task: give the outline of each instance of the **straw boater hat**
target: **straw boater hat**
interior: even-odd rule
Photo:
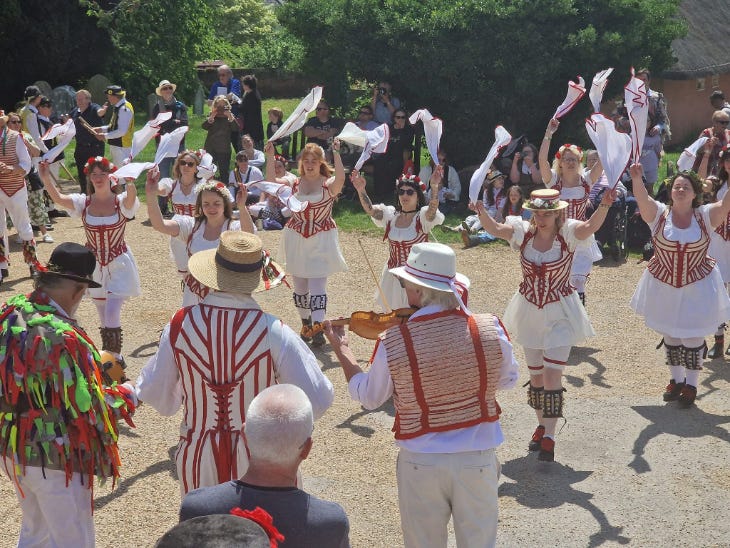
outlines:
[[[465,276],[456,272],[456,257],[452,248],[443,244],[426,242],[417,244],[412,247],[405,266],[393,268],[388,271],[399,278],[412,283],[439,291],[453,293],[457,298],[462,309],[467,313],[469,312],[464,301],[471,281]]]
[[[98,288],[102,286],[91,278],[96,267],[96,259],[92,251],[82,245],[72,242],[65,242],[60,244],[54,249],[46,266],[38,266],[36,275],[39,277],[59,277],[68,279],[87,284],[91,288]]]
[[[217,249],[211,249],[198,252],[191,256],[188,263],[189,272],[200,283],[214,290],[239,294],[248,294],[273,288],[284,279],[284,269],[272,260],[262,248],[261,239],[256,235],[240,231],[226,231],[221,234]]]
[[[522,208],[534,211],[555,211],[564,209],[568,206],[568,202],[559,199],[560,195],[559,191],[555,189],[539,189],[531,192],[530,199],[523,204]]]
[[[156,89],[156,94],[161,97],[161,92],[163,87],[167,86],[171,86],[172,88],[173,94],[176,90],[176,84],[171,83],[170,81],[165,79],[161,81]]]

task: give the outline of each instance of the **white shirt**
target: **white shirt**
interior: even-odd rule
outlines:
[[[459,201],[461,193],[461,183],[457,172],[453,166],[448,166],[448,190],[454,194],[453,201]],[[418,175],[421,180],[427,187],[427,189],[425,193],[427,200],[430,200],[431,191],[429,182],[432,174],[432,169],[429,164],[423,167],[422,167]],[[444,176],[444,182],[446,182],[446,173]]]
[[[498,446],[505,440],[499,422],[482,422],[477,425],[444,432],[428,433],[414,438],[395,441],[398,446],[412,452],[425,453],[454,453],[490,449]],[[374,409],[380,406],[393,395],[393,383],[388,366],[387,351],[384,344],[378,344],[369,371],[355,374],[349,381],[348,390],[352,399],[359,402],[367,409]],[[512,345],[500,323],[495,316],[495,324],[503,357],[497,389],[509,389],[514,387],[519,377],[518,364],[514,358]],[[443,311],[441,306],[429,305],[412,314],[411,319]]]
[[[269,321],[269,335],[271,342],[271,354],[278,383],[288,383],[296,385],[306,393],[312,405],[314,417],[319,418],[333,402],[334,394],[332,385],[328,378],[323,374],[313,353],[297,334],[280,320],[267,314],[262,317],[262,321]],[[136,381],[135,391],[139,399],[147,403],[164,416],[170,416],[176,413],[182,402],[182,386],[170,341],[170,324],[168,323],[161,336],[157,353],[145,365]],[[258,303],[249,295],[237,295],[221,292],[211,291],[200,304],[231,308],[241,308],[260,309]]]
[[[117,121],[117,129],[113,131],[108,131],[109,126],[103,126],[103,130],[107,131],[104,137],[108,140],[123,137],[129,129],[133,116],[132,112],[126,105],[126,99],[122,99],[118,104]]]

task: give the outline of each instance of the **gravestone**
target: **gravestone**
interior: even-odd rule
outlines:
[[[33,85],[37,86],[40,90],[42,94],[43,95],[49,98],[51,98],[52,94],[52,89],[49,83],[45,81],[36,81]]]
[[[194,97],[193,108],[193,113],[196,115],[203,115],[204,106],[207,96],[203,87],[199,85]]]
[[[98,74],[89,79],[86,89],[91,93],[93,102],[103,106],[107,100],[106,95],[106,89],[110,84],[109,79],[105,76]]]
[[[68,85],[64,85],[55,88],[52,92],[51,98],[53,103],[52,115],[54,120],[59,119],[65,115],[68,115],[76,105],[75,97],[76,91],[74,88]]]

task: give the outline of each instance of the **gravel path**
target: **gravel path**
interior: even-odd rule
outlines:
[[[555,464],[538,463],[525,447],[535,425],[522,388],[498,394],[507,442],[499,449],[501,468],[499,546],[674,546],[730,546],[730,444],[730,364],[722,359],[706,362],[696,407],[684,411],[660,401],[668,376],[661,351],[655,350],[658,339],[628,307],[628,300],[644,267],[632,261],[619,265],[607,259],[595,268],[588,289],[588,308],[597,336],[572,351],[565,380],[567,421],[557,439]],[[396,547],[402,545],[395,480],[395,449],[391,432],[393,409],[390,402],[375,412],[366,412],[348,398],[343,376],[328,346],[316,353],[336,390],[335,404],[316,425],[313,451],[303,467],[305,490],[342,504],[350,518],[353,547]],[[149,407],[142,407],[135,416],[136,429],[123,428],[120,444],[123,463],[122,478],[115,491],[108,485],[96,488],[96,535],[98,546],[152,546],[157,538],[176,522],[180,497],[171,456],[177,441],[180,416],[162,417]],[[136,257],[143,282],[143,296],[130,301],[123,310],[124,350],[132,379],[155,350],[160,331],[181,302],[180,286],[168,257],[166,238],[142,223],[147,217],[144,208],[128,228],[128,241]],[[459,270],[471,278],[470,309],[502,313],[520,278],[517,256],[499,243],[466,250],[456,248]],[[341,242],[350,270],[329,279],[329,317],[370,309],[374,289],[354,234],[341,234]],[[15,545],[21,516],[10,481],[4,475],[0,481],[0,546]],[[263,307],[295,327],[299,324],[288,289],[280,288],[259,297]],[[30,289],[19,247],[13,243],[11,278],[2,285],[2,298]],[[84,241],[79,221],[60,218],[52,234],[57,240]],[[386,259],[387,249],[379,238],[363,237],[362,242],[377,272]],[[92,304],[85,300],[78,315],[83,326],[98,341],[98,320]],[[363,363],[371,355],[373,344],[353,335],[350,342]],[[264,244],[276,254],[279,233],[263,233]],[[54,244],[39,244],[39,256],[45,263]],[[520,385],[529,378],[523,369]]]

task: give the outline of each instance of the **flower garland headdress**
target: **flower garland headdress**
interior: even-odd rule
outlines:
[[[95,164],[100,164],[103,170],[108,173],[112,173],[116,171],[117,167],[106,158],[102,156],[98,156],[94,157],[90,157],[87,161],[83,168],[84,175],[88,175]]]
[[[560,159],[562,158],[562,154],[567,150],[572,152],[578,156],[579,161],[582,160],[583,154],[581,147],[570,143],[566,143],[560,147],[558,152],[555,154],[555,158]]]
[[[421,180],[418,176],[411,174],[402,174],[396,181],[396,188],[402,184],[409,183],[421,189],[421,191],[425,192],[427,187]]]
[[[217,193],[225,199],[227,199],[231,202],[235,201],[231,193],[225,184],[219,181],[211,180],[206,180],[196,185],[194,191],[196,195],[204,191],[209,191]]]

